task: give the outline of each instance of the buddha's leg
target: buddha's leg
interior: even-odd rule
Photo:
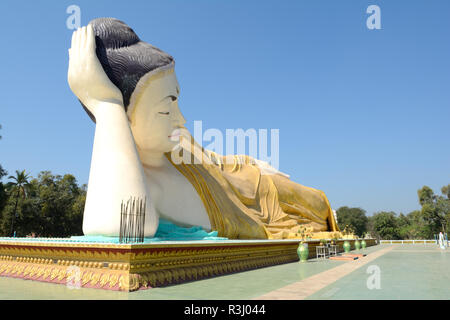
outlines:
[[[304,218],[310,219],[315,230],[315,231],[336,230],[334,221],[334,217],[327,198],[323,192],[319,190],[301,185],[292,181],[285,177],[278,175],[272,175],[271,177],[278,191],[278,197],[283,211],[289,214],[299,215]]]
[[[262,175],[259,182],[257,194],[255,199],[256,201],[254,205],[250,205],[249,208],[255,209],[254,213],[255,217],[263,223],[269,233],[275,238],[284,238],[289,237],[289,234],[296,234],[299,230],[299,226],[305,226],[312,231],[327,231],[328,227],[325,220],[315,215],[314,213],[298,204],[291,206],[281,202],[279,199],[279,193],[271,175]]]

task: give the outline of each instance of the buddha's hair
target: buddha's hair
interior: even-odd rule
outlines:
[[[112,18],[98,18],[90,21],[94,31],[96,42],[96,54],[105,72],[114,85],[118,87],[122,94],[125,110],[127,112],[131,97],[139,81],[142,77],[150,72],[155,72],[159,69],[174,65],[174,61],[173,57],[159,49],[141,40],[131,28],[122,21]],[[84,109],[95,123],[95,118],[83,104]]]

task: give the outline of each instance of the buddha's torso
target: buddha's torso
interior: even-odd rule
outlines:
[[[207,231],[211,231],[211,224],[204,205],[196,190],[192,185],[166,158],[162,166],[154,167],[144,166],[147,183],[155,208],[161,218],[169,220],[181,226],[201,226]]]

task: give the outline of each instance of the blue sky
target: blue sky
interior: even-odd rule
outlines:
[[[66,28],[67,6],[74,4],[80,6],[82,26],[97,17],[115,17],[128,23],[143,40],[160,48],[176,58],[176,71],[181,88],[179,106],[187,121],[186,125],[192,132],[194,120],[202,120],[204,129],[251,128],[280,129],[280,170],[290,174],[293,181],[323,190],[334,209],[344,205],[362,207],[370,214],[376,211],[389,210],[406,213],[418,208],[417,190],[425,184],[437,191],[450,182],[450,40],[450,1],[362,1],[274,1],[174,1],[22,1],[2,0],[0,4],[1,71],[0,130],[0,164],[11,174],[17,169],[25,169],[35,176],[42,170],[50,170],[56,174],[73,173],[80,183],[87,183],[95,127],[72,94],[67,84],[68,50],[72,31]],[[373,3],[381,8],[381,30],[368,30],[366,8]]]

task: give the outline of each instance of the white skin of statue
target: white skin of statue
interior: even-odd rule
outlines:
[[[198,225],[209,231],[211,227],[207,213],[201,200],[193,186],[169,161],[164,154],[172,150],[176,144],[185,121],[178,107],[178,99],[179,89],[176,77],[173,72],[162,77],[158,77],[147,86],[132,109],[131,113],[126,114],[121,92],[110,80],[104,71],[96,55],[95,37],[91,25],[79,29],[73,33],[69,57],[68,81],[72,91],[96,118],[96,126],[88,189],[83,222],[83,231],[85,235],[119,236],[120,206],[122,200],[127,200],[132,196],[147,199],[144,233],[146,237],[153,237],[158,227],[159,216],[183,226]]]

